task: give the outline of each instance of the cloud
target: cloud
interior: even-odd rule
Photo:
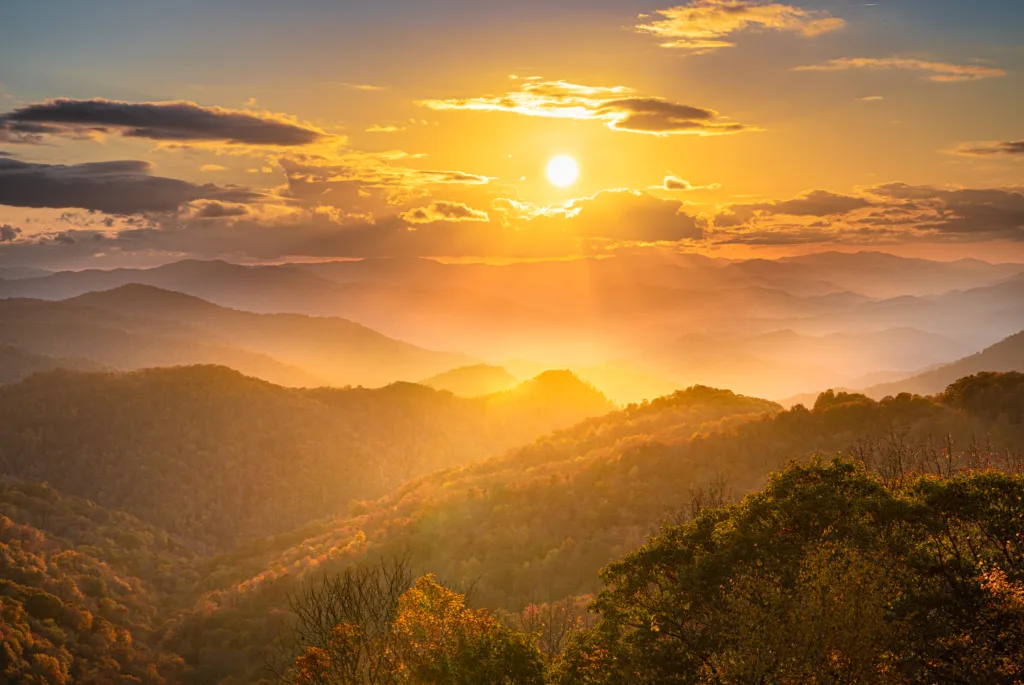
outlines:
[[[403,127],[391,125],[371,125],[365,129],[365,132],[372,133],[387,133],[400,132],[408,129],[407,127]]]
[[[683,134],[707,135],[728,134],[751,130],[748,126],[723,120],[716,111],[672,102],[662,98],[638,96],[633,89],[624,86],[604,87],[587,86],[560,81],[545,81],[534,79],[524,81],[519,88],[503,95],[472,98],[418,101],[419,105],[441,111],[455,110],[515,113],[528,116],[566,119],[603,121],[611,130],[660,135]]]
[[[884,96],[879,96],[868,96],[859,98],[860,101],[867,102],[876,102],[884,100]]]
[[[797,198],[754,205],[733,205],[714,217],[715,232],[711,237],[714,242],[770,245],[839,242],[862,245],[906,243],[916,241],[943,242],[973,242],[995,240],[1024,241],[1024,190],[1017,188],[965,189],[890,183],[865,189],[858,195],[845,196],[823,191],[813,191]]]
[[[843,58],[831,60],[822,64],[795,67],[793,71],[836,71],[858,69],[883,70],[904,70],[925,72],[931,74],[925,78],[930,81],[945,83],[969,81],[1000,77],[1006,75],[1006,71],[1002,69],[978,65],[962,65],[894,57],[892,58]]]
[[[973,156],[1019,156],[1024,157],[1024,140],[1010,141],[979,143],[965,143],[954,150],[957,154]]]
[[[200,167],[200,171],[207,172],[217,172],[226,171],[227,167],[221,165],[215,164],[205,164]]]
[[[193,215],[195,218],[206,219],[235,218],[248,215],[250,212],[249,207],[243,204],[233,203],[226,203],[214,201],[208,201],[195,204]]]
[[[812,190],[788,200],[778,200],[769,202],[731,205],[716,217],[716,225],[720,227],[728,227],[741,225],[759,217],[782,215],[798,217],[824,217],[840,215],[871,206],[871,201],[864,197],[838,194],[823,190]]]
[[[596,241],[627,243],[673,242],[699,240],[705,236],[705,221],[684,211],[684,204],[680,201],[662,199],[641,191],[626,189],[614,189],[600,192],[593,196],[577,199],[555,206],[538,206],[523,202],[503,198],[495,201],[495,209],[504,214],[511,225],[538,235],[561,235]]]
[[[770,203],[765,211],[775,214],[782,214],[796,216],[809,216],[820,217],[847,213],[854,210],[869,207],[872,203],[862,197],[838,194],[822,190],[814,190],[793,199],[785,201]]]
[[[43,135],[64,135],[79,136],[115,132],[125,137],[174,142],[213,142],[236,145],[271,146],[300,146],[319,142],[329,137],[327,133],[279,115],[201,106],[187,101],[133,103],[103,99],[77,100],[62,98],[24,106],[0,115],[0,138],[20,142],[38,142]]]
[[[663,185],[659,187],[664,190],[675,191],[686,191],[684,192],[703,190],[716,190],[722,186],[718,183],[714,183],[703,186],[696,186],[686,180],[673,175],[669,175],[664,178]]]
[[[401,218],[411,224],[425,224],[443,221],[464,222],[489,222],[489,217],[486,212],[474,209],[462,203],[456,202],[436,201],[427,206],[413,209],[402,214]]]
[[[210,199],[239,202],[258,201],[263,196],[248,189],[233,186],[199,185],[176,179],[151,176],[151,163],[133,160],[63,165],[29,163],[0,157],[0,205],[37,208],[78,208],[114,214],[131,214],[149,212],[172,212],[195,200]]]
[[[8,224],[0,225],[0,242],[12,242],[22,233],[21,229]]]
[[[339,84],[346,88],[367,92],[381,91],[386,89],[385,87],[367,84],[345,83]]]
[[[1024,188],[961,189],[948,189],[931,186],[916,186],[899,183],[893,183],[873,187],[867,192],[910,208],[915,212],[916,229],[933,237],[967,241],[993,239],[1024,241]]]
[[[824,11],[813,11],[778,3],[764,4],[739,0],[694,0],[687,4],[656,11],[657,18],[641,15],[647,22],[635,26],[638,32],[650,34],[662,40],[661,47],[680,49],[696,54],[702,54],[736,45],[725,37],[748,30],[769,30],[796,33],[811,37],[841,29],[846,22]]]

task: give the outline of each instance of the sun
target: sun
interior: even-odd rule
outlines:
[[[579,168],[577,163],[573,158],[566,155],[559,155],[550,160],[547,167],[547,176],[550,182],[559,187],[567,187],[575,183],[579,177]]]

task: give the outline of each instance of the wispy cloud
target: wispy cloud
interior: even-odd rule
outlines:
[[[528,116],[567,119],[604,121],[611,130],[660,135],[690,134],[695,135],[721,135],[750,130],[748,126],[723,120],[716,111],[672,102],[663,98],[639,96],[633,89],[624,86],[602,87],[588,86],[559,81],[527,80],[517,89],[502,95],[489,95],[473,98],[420,101],[416,104],[436,110],[454,110],[515,113]]]
[[[958,154],[972,156],[1015,156],[1024,157],[1024,140],[1016,141],[987,142],[983,143],[966,143],[959,146],[955,151]]]
[[[858,69],[881,70],[902,70],[924,72],[928,75],[927,80],[943,83],[972,81],[1005,76],[1007,72],[1003,69],[979,65],[961,65],[915,59],[891,57],[892,58],[845,58],[835,59],[821,64],[795,67],[793,71],[837,71]]]
[[[736,45],[726,38],[734,34],[750,30],[770,30],[796,33],[811,37],[838,30],[845,25],[845,21],[824,11],[807,10],[781,3],[764,4],[739,0],[695,0],[690,3],[657,11],[655,17],[640,15],[645,22],[636,26],[637,30],[664,40],[661,47],[681,49],[698,55]]]
[[[38,142],[44,135],[68,135],[77,137],[115,133],[128,137],[180,143],[197,142],[215,142],[220,144],[289,147],[312,144],[330,137],[325,132],[281,115],[202,106],[187,101],[134,103],[104,99],[76,100],[63,98],[24,106],[0,115],[0,138],[20,142]]]
[[[366,132],[371,133],[387,133],[400,132],[406,130],[408,127],[404,127],[392,125],[371,125],[365,129]]]
[[[662,186],[654,187],[665,190],[674,191],[686,191],[684,192],[703,190],[716,190],[722,187],[720,183],[713,183],[706,185],[695,185],[687,180],[678,177],[674,175],[669,175],[665,177]]]
[[[365,84],[351,83],[340,83],[343,87],[355,90],[368,92],[381,91],[386,89],[385,87],[381,86]]]

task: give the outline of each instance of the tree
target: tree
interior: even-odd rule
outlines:
[[[543,681],[542,659],[531,637],[502,625],[486,611],[466,608],[464,596],[441,585],[432,574],[412,582],[406,559],[384,562],[372,568],[356,567],[307,589],[292,603],[296,621],[286,653],[297,654],[279,679],[291,685],[397,685],[406,683],[420,685],[541,685]]]

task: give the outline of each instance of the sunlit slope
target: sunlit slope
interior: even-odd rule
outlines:
[[[398,384],[376,390],[292,390],[251,378],[225,368],[208,366],[149,370],[124,374],[82,374],[59,372],[38,375],[0,390],[0,466],[4,472],[27,480],[48,482],[62,492],[92,499],[105,506],[122,509],[206,548],[215,549],[293,529],[313,519],[339,513],[352,498],[374,498],[405,481],[428,472],[481,459],[612,408],[604,397],[568,374],[546,374],[509,392],[471,400],[412,384]]]
[[[878,398],[905,392],[921,394],[930,394],[942,391],[953,382],[962,377],[987,371],[991,372],[1024,371],[1024,331],[1011,336],[980,352],[928,371],[899,381],[873,386],[864,391],[867,395]]]
[[[983,406],[946,398],[904,398],[878,403],[863,396],[830,396],[812,410],[779,411],[778,405],[706,388],[695,388],[661,400],[589,421],[487,462],[436,473],[409,483],[385,498],[351,507],[349,516],[228,555],[214,562],[208,578],[225,582],[248,568],[248,578],[209,595],[208,609],[182,624],[175,647],[189,659],[215,670],[209,658],[240,659],[245,651],[272,639],[277,613],[298,581],[357,562],[408,554],[418,570],[435,572],[452,583],[473,583],[475,601],[490,607],[512,607],[596,590],[598,568],[639,544],[671,509],[688,503],[690,487],[724,476],[738,495],[760,486],[768,474],[792,459],[853,450],[865,440],[902,436],[911,445],[930,437],[938,443],[948,433],[967,446],[971,436],[991,435],[997,444],[1021,444],[1022,426],[1006,428],[1004,416],[983,412]],[[213,644],[209,637],[228,626],[246,636],[240,642]],[[1007,397],[1021,398],[1022,376],[1000,391]]]
[[[499,392],[510,389],[518,383],[517,379],[502,367],[480,364],[453,369],[420,381],[420,384],[440,390],[446,390],[460,397],[472,397]]]

